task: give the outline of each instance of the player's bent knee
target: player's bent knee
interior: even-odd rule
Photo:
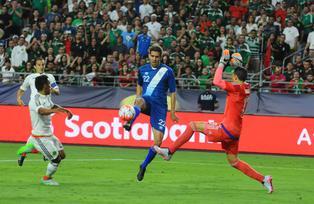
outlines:
[[[235,168],[236,168],[237,165],[239,161],[238,159],[234,160],[229,160],[228,158],[228,162],[230,165],[231,166]]]
[[[229,164],[233,167],[235,167],[239,161],[240,160],[236,157],[227,157],[227,160]]]
[[[138,106],[142,109],[145,105],[145,100],[141,97],[137,97],[135,100],[134,105]]]
[[[161,146],[162,142],[162,140],[157,140],[154,142],[154,146],[155,145],[159,147]]]

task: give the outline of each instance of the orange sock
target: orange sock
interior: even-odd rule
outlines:
[[[184,144],[189,141],[189,140],[192,136],[194,132],[192,128],[191,129],[191,125],[189,124],[186,129],[184,133],[179,137],[177,139],[172,145],[168,148],[171,154],[175,153],[177,150],[179,148]]]
[[[30,152],[34,154],[40,153],[39,152],[39,151],[35,149],[34,149]]]
[[[43,180],[48,180],[52,178],[48,176],[43,176]]]
[[[233,164],[233,167],[239,170],[246,175],[260,182],[263,182],[264,178],[264,176],[252,168],[250,165],[243,161],[239,160],[234,166]]]

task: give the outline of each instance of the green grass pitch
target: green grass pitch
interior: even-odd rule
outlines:
[[[23,168],[17,165],[15,151],[22,144],[0,143],[0,204],[16,203],[23,204],[39,204],[54,203],[58,204],[103,203],[110,203],[129,204],[138,203],[161,204],[183,203],[196,204],[200,203],[229,204],[240,204],[281,203],[286,204],[303,203],[314,204],[314,158],[244,154],[240,154],[241,159],[245,160],[263,174],[272,174],[275,192],[269,196],[261,184],[247,177],[235,169],[228,167],[224,153],[180,151],[175,155],[171,161],[167,162],[158,157],[150,165],[142,182],[136,182],[136,176],[139,165],[147,153],[147,149],[135,149],[102,147],[64,146],[68,157],[62,163],[54,178],[59,182],[61,186],[44,186],[38,183],[46,168],[47,162],[43,162],[41,155],[31,155],[26,159]]]

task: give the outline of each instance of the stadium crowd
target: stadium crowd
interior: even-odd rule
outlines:
[[[263,78],[270,81],[268,85],[273,92],[309,93],[314,92],[313,80],[314,58],[314,7],[313,0],[188,0],[128,0],[124,1],[112,0],[0,0],[0,65],[2,69],[2,82],[9,83],[17,78],[15,72],[32,72],[35,59],[39,57],[45,60],[45,72],[54,74],[59,84],[68,85],[87,85],[91,86],[106,85],[112,85],[115,81],[120,87],[134,86],[138,67],[147,62],[148,49],[151,44],[159,43],[165,51],[161,61],[173,68],[180,87],[206,89],[206,85],[211,82],[216,67],[223,49],[228,49],[232,52],[238,52],[242,55],[244,66],[252,73],[256,73],[265,68]],[[292,57],[284,59],[288,56],[298,50],[303,50]],[[18,81],[23,81],[24,74],[19,74]],[[225,73],[233,70],[227,67]]]

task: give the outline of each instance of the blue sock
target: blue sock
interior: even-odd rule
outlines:
[[[151,161],[155,158],[156,154],[155,149],[154,151],[153,147],[150,147],[147,155],[145,159],[141,165],[142,168],[146,168]]]
[[[139,115],[141,112],[141,110],[139,106],[134,106],[135,114],[134,118],[130,121],[131,125],[133,124],[133,123]]]

